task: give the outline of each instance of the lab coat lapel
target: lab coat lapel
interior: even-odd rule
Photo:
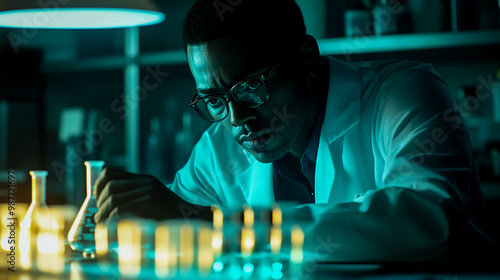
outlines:
[[[333,158],[336,156],[343,156],[334,153],[333,148],[333,143],[343,135],[359,121],[361,94],[361,79],[358,70],[346,63],[333,58],[329,58],[330,79],[330,83],[324,121],[321,131],[317,155],[315,177],[315,199],[316,203],[327,203],[330,199],[330,195],[334,186],[335,174],[336,173]]]
[[[252,176],[252,180],[249,192],[245,194],[245,195],[250,206],[265,207],[270,207],[274,202],[273,182],[272,178],[273,166],[271,163],[262,163],[256,160],[255,160],[253,164]]]
[[[258,161],[247,151],[243,150],[244,154],[251,165],[250,179],[250,184],[245,184],[242,189],[243,194],[247,203],[251,206],[256,207],[270,207],[275,201],[273,187],[273,178],[272,174],[273,170],[273,165],[270,163],[262,163]]]
[[[331,192],[335,176],[335,170],[332,159],[330,151],[330,147],[328,142],[325,137],[321,137],[319,142],[318,151],[317,161],[315,173],[315,203],[327,203]]]

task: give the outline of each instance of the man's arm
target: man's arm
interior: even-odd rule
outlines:
[[[99,210],[94,217],[96,222],[102,222],[109,218],[117,218],[129,216],[135,216],[144,218],[160,220],[165,219],[190,218],[212,220],[212,213],[209,207],[196,205],[185,201],[165,186],[157,179],[152,176],[148,175],[135,174],[113,168],[105,167],[96,182],[95,187],[95,195],[97,199],[97,206]]]
[[[287,215],[303,220],[307,237],[305,243],[307,256],[314,261],[429,261],[461,257],[462,248],[469,230],[481,228],[478,224],[473,225],[472,208],[485,206],[479,204],[471,205],[470,189],[478,185],[469,138],[458,114],[451,111],[453,104],[447,88],[437,76],[420,69],[405,73],[383,88],[383,100],[379,100],[374,117],[376,122],[375,137],[380,152],[384,155],[383,174],[377,174],[381,179],[382,184],[366,194],[363,201],[337,204],[305,205],[286,211]],[[422,142],[428,149],[422,148]]]
[[[177,173],[173,184],[165,186],[157,179],[149,175],[134,174],[116,169],[105,167],[96,182],[95,193],[99,210],[95,217],[98,222],[104,220],[109,217],[131,215],[147,218],[162,219],[188,218],[210,220],[212,219],[211,204],[222,205],[211,185],[220,185],[220,180],[234,178],[225,173],[214,177],[215,170],[214,166],[224,166],[233,162],[229,157],[236,154],[232,151],[226,151],[215,159],[213,155],[215,142],[220,145],[229,138],[227,131],[221,131],[221,125],[214,125],[207,130],[195,147],[186,165]],[[234,148],[235,144],[231,145],[222,145],[223,150],[229,146]]]

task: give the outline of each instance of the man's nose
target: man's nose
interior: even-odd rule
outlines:
[[[247,108],[238,103],[238,102],[231,100],[228,104],[231,124],[234,126],[242,126],[249,121],[258,119],[257,118],[255,114],[255,110],[250,108]]]

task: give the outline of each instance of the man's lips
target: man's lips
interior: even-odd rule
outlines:
[[[257,132],[252,132],[247,135],[242,135],[238,138],[238,142],[243,146],[246,148],[250,149],[254,149],[263,147],[268,141],[272,136],[272,131],[270,130],[265,130]]]
[[[271,130],[265,130],[257,132],[252,132],[247,135],[240,135],[239,137],[239,141],[240,143],[246,141],[251,141],[259,138],[263,136],[272,132]]]

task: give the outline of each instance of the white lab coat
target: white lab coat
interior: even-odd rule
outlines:
[[[478,188],[473,157],[468,136],[461,122],[460,116],[453,111],[454,100],[448,88],[430,65],[406,61],[380,61],[348,64],[329,57],[330,81],[325,117],[320,136],[315,175],[315,204],[305,204],[288,209],[283,214],[301,222],[306,233],[305,246],[306,258],[311,261],[407,261],[443,259],[462,252],[469,231],[480,231],[473,209],[481,209],[483,201]],[[273,193],[272,164],[261,163],[237,144],[228,131],[221,124],[214,124],[201,137],[185,167],[177,172],[174,182],[169,187],[182,198],[192,203],[203,205],[217,204],[223,207],[239,208],[243,205],[270,207],[275,201]]]

